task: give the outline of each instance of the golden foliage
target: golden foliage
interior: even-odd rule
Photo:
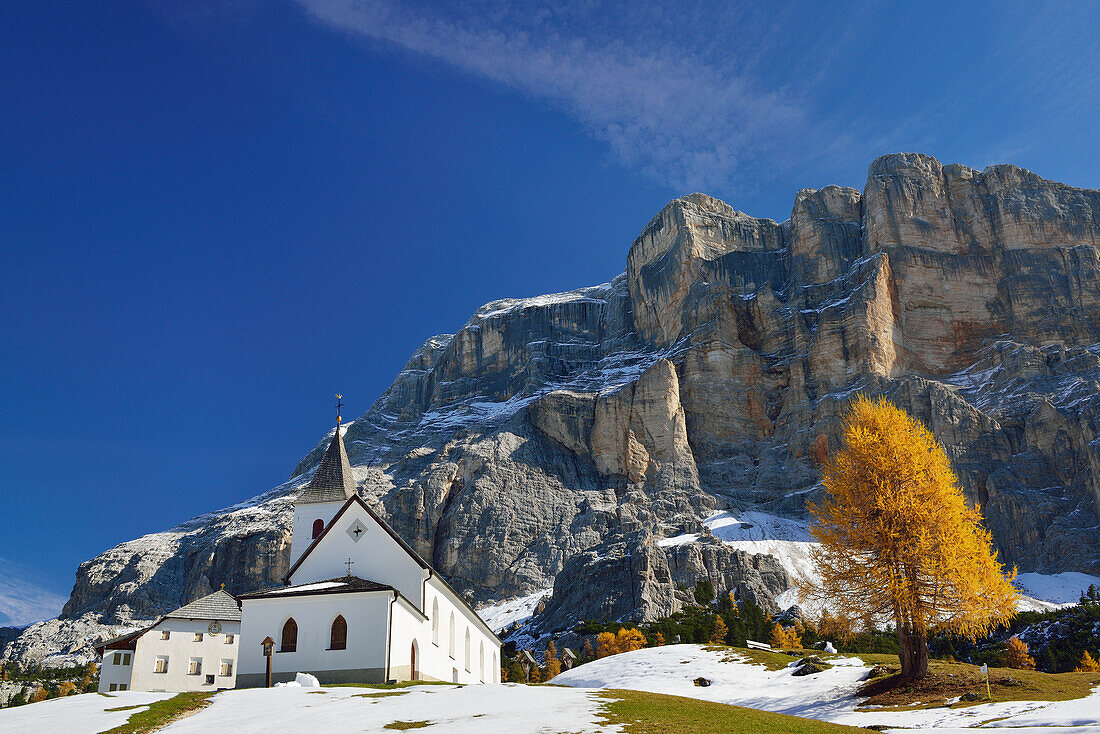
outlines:
[[[715,625],[709,641],[715,644],[725,644],[728,632],[728,628],[721,616],[717,616]]]
[[[655,632],[655,646],[663,646],[666,644],[666,640],[660,632]]]
[[[813,534],[819,545],[812,554],[821,583],[803,583],[803,594],[832,608],[840,617],[895,624],[903,650],[902,669],[906,675],[921,675],[927,670],[927,631],[934,628],[974,639],[1013,616],[1017,594],[1011,584],[1015,571],[1006,577],[992,547],[990,534],[982,527],[980,514],[966,503],[946,453],[923,424],[883,398],[872,400],[860,395],[853,401],[846,419],[841,448],[830,456],[822,472],[826,495],[821,503],[808,506],[815,520]]]
[[[1083,654],[1079,665],[1075,670],[1075,672],[1100,672],[1100,662],[1093,658],[1087,650]]]
[[[602,632],[597,635],[596,654],[597,658],[641,649],[646,647],[646,638],[638,629],[621,628],[618,633]]]
[[[1017,636],[1013,636],[1007,641],[1006,645],[1005,664],[1010,668],[1022,670],[1035,670],[1035,660],[1030,656],[1028,646],[1021,640]]]
[[[561,662],[558,657],[557,650],[552,639],[548,644],[544,654],[543,681],[549,681],[561,673]]]
[[[776,623],[773,628],[770,638],[769,643],[773,648],[786,649],[801,648],[801,641],[800,637],[794,628],[784,628],[781,624]]]

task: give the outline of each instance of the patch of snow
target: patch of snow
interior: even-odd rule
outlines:
[[[134,713],[139,712],[138,708],[121,711],[107,711],[114,708],[135,706],[140,707],[172,697],[174,693],[155,693],[132,691],[125,691],[106,695],[91,693],[47,700],[18,707],[0,709],[0,730],[6,734],[42,734],[48,732],[64,732],[68,734],[93,734],[124,725]]]
[[[603,704],[596,692],[564,687],[504,684],[457,686],[413,686],[381,697],[376,689],[346,687],[247,689],[218,693],[210,706],[161,730],[165,734],[206,734],[213,731],[231,731],[235,734],[265,734],[273,729],[290,732],[315,731],[379,732],[392,723],[430,721],[429,731],[440,734],[482,734],[486,732],[507,732],[511,734],[539,734],[545,732],[574,732],[578,734],[618,734],[621,728],[600,723]]]
[[[794,664],[774,672],[732,651],[708,650],[698,645],[670,645],[611,656],[582,665],[555,678],[554,683],[585,688],[619,688],[683,696],[862,727],[876,726],[897,727],[899,732],[912,730],[946,732],[982,726],[994,719],[1004,719],[987,725],[1010,727],[1085,727],[1080,729],[1062,730],[1062,734],[1085,732],[1100,734],[1100,687],[1085,699],[1063,702],[1019,701],[989,703],[954,709],[944,707],[902,711],[856,711],[862,701],[854,695],[869,667],[857,657],[829,658],[834,667],[810,676],[794,677]],[[694,686],[693,679],[702,676],[712,681],[709,687]],[[1016,734],[1029,730],[1016,728]]]
[[[295,593],[297,592],[319,590],[344,586],[347,585],[343,582],[337,582],[330,581],[326,582],[321,582],[285,588],[267,592],[271,594]]]
[[[540,602],[552,593],[552,588],[541,590],[527,596],[517,598],[480,608],[476,612],[494,632],[499,633],[517,623],[521,623],[529,619]]]
[[[1058,604],[1075,604],[1091,584],[1100,587],[1100,576],[1091,575],[1078,572],[1064,572],[1055,574],[1021,573],[1016,576],[1016,586],[1028,595],[1042,601]]]

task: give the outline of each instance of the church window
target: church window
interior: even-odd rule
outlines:
[[[469,627],[465,630],[464,649],[464,665],[467,672],[471,672],[471,640]]]
[[[170,637],[170,631],[168,630],[162,630],[160,639],[163,640],[168,640]]]
[[[324,529],[325,524],[322,519],[316,519],[313,524],[312,529],[312,538],[315,539],[320,536]]]
[[[432,613],[432,643],[438,646],[439,642],[439,607],[438,598],[433,600]]]
[[[189,665],[188,674],[196,676],[202,674],[202,658],[190,658]]]
[[[295,619],[291,618],[286,621],[282,629],[280,652],[295,652],[296,648],[298,629]]]
[[[168,673],[168,668],[169,656],[158,656],[155,662],[154,673]]]
[[[455,619],[454,614],[452,611],[449,618],[450,621],[449,626],[449,639],[448,654],[453,660],[455,657]]]
[[[225,677],[232,675],[233,668],[233,664],[231,660],[222,659],[219,674],[219,675]]]
[[[226,634],[225,637],[224,644],[233,644],[235,640],[235,636],[232,634]]]
[[[204,636],[202,632],[196,632],[194,635],[194,642],[202,642]]]
[[[346,649],[347,643],[347,626],[345,618],[339,614],[332,623],[330,635],[330,650],[342,650]]]
[[[486,679],[485,664],[485,656],[484,641],[479,642],[479,648],[478,667],[480,680],[484,683]]]

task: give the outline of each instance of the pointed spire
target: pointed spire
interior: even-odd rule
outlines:
[[[334,435],[314,475],[297,500],[297,504],[335,502],[343,502],[355,495],[357,489],[341,435],[341,428],[338,421]]]

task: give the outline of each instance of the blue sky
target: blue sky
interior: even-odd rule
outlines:
[[[0,625],[51,615],[69,592],[77,564],[115,544],[278,485],[332,424],[331,395],[342,391],[349,417],[365,411],[424,337],[457,329],[477,306],[492,299],[548,293],[606,281],[622,271],[632,238],[670,198],[701,189],[751,214],[785,220],[797,189],[834,183],[863,187],[868,163],[878,154],[911,149],[977,167],[1009,161],[1075,186],[1100,187],[1100,15],[1092,3],[911,3],[699,4],[465,2],[448,6],[351,0],[167,0],[163,2],[9,3],[0,8],[0,216],[4,229],[0,297],[0,482],[5,498],[0,541]]]

